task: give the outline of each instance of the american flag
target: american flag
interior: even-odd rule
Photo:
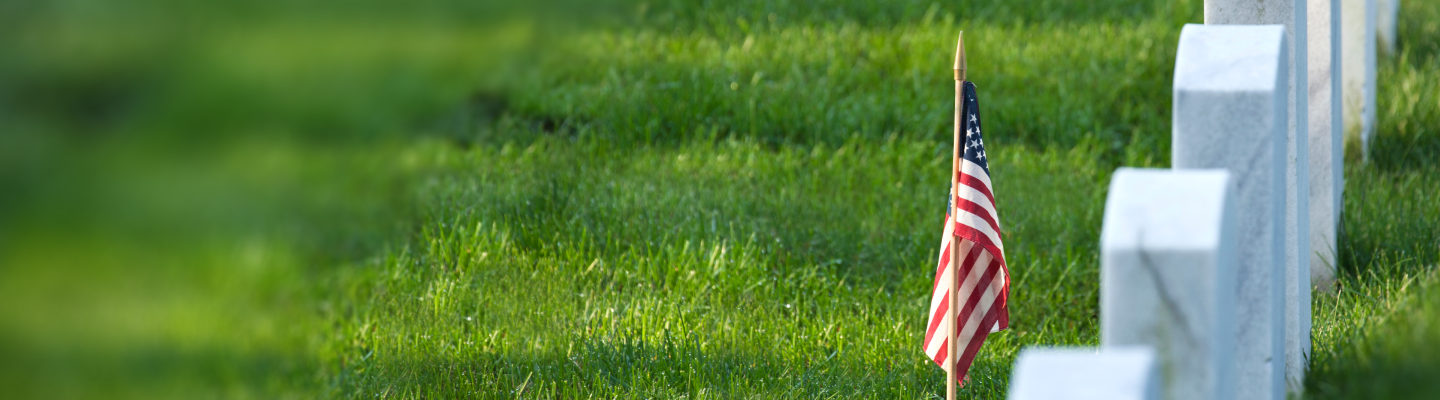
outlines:
[[[982,137],[974,84],[965,80],[962,92],[963,107],[957,122],[956,147],[949,200],[924,344],[924,351],[932,360],[948,371],[950,317],[958,317],[956,377],[962,382],[987,335],[1008,328],[1008,311],[1006,305],[1009,289],[1009,280],[986,154]],[[955,281],[953,273],[962,278],[956,294],[958,301],[949,298],[950,287]],[[952,260],[952,246],[957,246],[959,260]]]

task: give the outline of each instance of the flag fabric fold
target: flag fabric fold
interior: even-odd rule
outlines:
[[[956,149],[945,221],[928,322],[923,347],[926,354],[943,369],[948,370],[949,346],[956,346],[955,376],[963,380],[987,335],[1008,328],[1009,320],[1007,305],[1009,289],[1009,273],[1005,262],[1000,223],[983,140],[974,83],[966,81],[962,84],[961,111],[957,120]],[[948,343],[950,326],[956,326],[956,344]],[[956,299],[950,299],[950,285],[958,284]],[[952,317],[959,324],[951,324]]]

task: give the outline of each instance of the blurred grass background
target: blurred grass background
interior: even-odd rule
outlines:
[[[465,2],[291,1],[212,2],[55,0],[0,3],[0,383],[17,398],[600,397],[926,398],[943,394],[943,375],[919,351],[944,200],[954,36],[963,29],[987,124],[1014,281],[1014,329],[992,337],[974,367],[966,396],[1001,399],[1014,356],[1022,346],[1096,344],[1099,219],[1110,171],[1119,166],[1168,167],[1170,78],[1180,26],[1201,21],[1200,1],[1013,1]],[[1398,53],[1381,58],[1377,133],[1370,164],[1348,163],[1339,294],[1315,298],[1315,351],[1307,393],[1315,398],[1418,398],[1440,394],[1440,324],[1437,175],[1440,5],[1404,2]]]

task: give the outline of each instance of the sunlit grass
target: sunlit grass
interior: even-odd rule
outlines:
[[[936,193],[943,193],[944,157],[933,142],[769,150],[752,143],[731,141],[649,150],[626,150],[621,158],[602,147],[543,140],[524,148],[505,145],[458,152],[441,148],[433,156],[444,177],[426,188],[433,198],[429,221],[414,242],[366,265],[362,274],[348,277],[342,298],[355,311],[332,316],[340,327],[367,339],[341,345],[343,373],[367,372],[345,388],[361,393],[379,392],[399,378],[413,394],[512,391],[528,381],[539,392],[669,396],[709,394],[724,397],[760,394],[817,397],[839,394],[919,398],[939,391],[938,372],[918,352],[937,235]],[[1016,247],[1014,282],[1036,289],[1017,293],[1013,313],[1041,316],[1018,323],[1012,333],[997,335],[978,363],[970,391],[990,397],[1002,394],[1008,366],[1022,343],[1095,344],[1094,245],[1095,231],[1083,229],[1097,218],[1101,172],[1071,168],[1092,161],[1093,150],[1036,152],[996,150],[996,177],[1012,183],[997,190],[1016,199],[1005,205],[1007,233]],[[490,375],[461,381],[443,377],[466,371]]]
[[[977,82],[1014,286],[1011,330],[993,336],[977,360],[965,396],[1002,398],[1014,356],[1023,346],[1097,344],[1099,222],[1110,172],[1117,166],[1167,167],[1171,70],[1180,24],[1199,21],[1199,2],[1058,2],[1038,1],[953,5],[914,1],[846,1],[819,7],[761,2],[617,4],[571,26],[540,18],[477,16],[477,9],[360,4],[333,18],[317,5],[194,6],[214,24],[157,24],[145,11],[54,2],[0,40],[14,56],[1,59],[0,183],[13,192],[0,200],[0,378],[19,397],[75,397],[926,398],[943,394],[943,375],[919,350],[946,190],[953,36],[965,30],[972,78]],[[1436,102],[1435,4],[1405,2],[1400,56],[1382,61],[1378,133],[1370,166],[1349,165],[1338,296],[1315,296],[1315,354],[1307,387],[1318,398],[1426,397],[1438,390],[1422,384],[1435,370],[1437,230]]]

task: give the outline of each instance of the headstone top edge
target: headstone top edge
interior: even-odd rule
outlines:
[[[1066,346],[1032,346],[1023,348],[1020,353],[1022,355],[1030,354],[1048,356],[1091,356],[1095,355],[1134,356],[1154,356],[1156,351],[1148,346],[1140,346],[1135,346],[1076,347]]]
[[[1017,400],[1068,398],[1075,399],[1154,399],[1158,393],[1159,354],[1150,346],[1127,346],[1119,348],[1112,347],[1090,348],[1046,348],[1029,347],[1022,350],[1018,356],[1013,370],[1007,398]]]
[[[1100,245],[1103,250],[1118,251],[1130,250],[1163,251],[1206,251],[1220,247],[1223,222],[1231,189],[1231,173],[1224,169],[1146,169],[1121,167],[1112,176],[1103,218]]]
[[[1286,60],[1284,56],[1286,35],[1284,25],[1209,25],[1187,24],[1182,30],[1177,49],[1174,77],[1174,90],[1178,93],[1202,91],[1272,93],[1281,86],[1275,77]]]

